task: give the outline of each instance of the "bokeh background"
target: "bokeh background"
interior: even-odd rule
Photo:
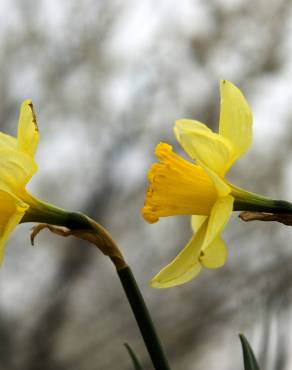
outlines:
[[[147,183],[146,171],[154,159],[153,149],[160,140],[170,143],[181,153],[171,130],[177,118],[197,118],[216,130],[218,123],[220,78],[229,79],[243,90],[254,112],[254,136],[252,149],[230,170],[229,179],[240,186],[277,199],[291,200],[292,165],[292,3],[288,0],[255,1],[249,0],[141,0],[73,0],[62,1],[2,0],[0,7],[0,129],[15,136],[19,107],[23,99],[32,97],[36,109],[41,136],[37,157],[39,171],[29,185],[29,190],[38,196],[63,208],[85,212],[108,228],[132,267],[153,316],[173,369],[182,370],[226,370],[243,369],[238,333],[244,333],[252,345],[263,370],[283,370],[292,368],[291,316],[292,234],[289,228],[279,224],[257,222],[245,224],[234,215],[223,235],[229,250],[228,264],[219,270],[204,270],[199,278],[181,287],[160,291],[148,288],[148,280],[174,257],[191,235],[188,216],[162,219],[155,225],[147,225],[140,215]],[[35,247],[30,247],[29,236],[31,225],[19,225],[7,245],[5,261],[0,270],[0,370],[125,370],[133,367],[122,343],[128,342],[140,357],[146,369],[152,368],[111,262],[95,249],[72,239],[64,239],[45,232],[38,236]]]

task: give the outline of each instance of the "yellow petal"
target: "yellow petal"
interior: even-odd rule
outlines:
[[[203,165],[200,166],[205,170],[205,171],[209,177],[212,181],[216,189],[217,193],[219,197],[224,197],[230,193],[232,189],[231,188],[226,181],[225,181],[213,171],[207,167]]]
[[[201,248],[204,252],[214,240],[218,237],[228,221],[232,213],[233,207],[234,198],[229,195],[228,196],[220,198],[219,197],[213,207],[210,215],[208,221],[207,229],[204,241]]]
[[[16,150],[17,148],[17,140],[13,137],[5,134],[1,132],[0,133],[0,150],[5,149]]]
[[[224,80],[220,82],[220,92],[221,96],[220,113],[219,133],[231,142],[233,147],[233,162],[248,150],[252,142],[252,113],[248,104],[245,98],[239,89],[228,81]]]
[[[19,151],[9,150],[2,149],[4,150],[0,150],[0,166],[1,170],[0,185],[0,190],[8,191],[10,192],[19,194],[23,189],[32,176],[37,170],[37,166],[32,158],[25,154]]]
[[[216,237],[213,242],[209,244],[209,245],[201,255],[199,259],[203,267],[213,269],[218,268],[224,265],[227,257],[227,252],[225,244],[221,238],[222,237]]]
[[[183,132],[190,132],[200,130],[207,132],[212,132],[212,130],[210,129],[204,124],[196,120],[186,119],[180,119],[175,122],[174,132],[177,139],[179,142],[179,135]]]
[[[201,264],[199,261],[199,257],[201,252],[201,248],[205,235],[207,227],[207,220],[198,231],[191,239],[184,248],[172,262],[160,271],[157,275],[152,278],[150,285],[154,288],[167,288],[183,284],[197,276],[201,270]]]
[[[194,215],[191,218],[191,226],[194,233],[198,231],[198,230],[202,225],[204,223],[208,216],[204,216]]]
[[[4,192],[0,191],[0,265],[3,260],[4,252],[5,245],[9,237],[13,230],[21,220],[25,212],[29,206],[19,200],[19,202],[9,194]]]
[[[18,130],[18,148],[30,156],[33,157],[36,151],[39,139],[39,135],[37,123],[35,114],[33,108],[32,100],[28,99],[23,102],[21,107],[19,119]]]
[[[199,165],[203,165],[210,169],[223,178],[225,172],[230,168],[232,149],[228,141],[224,137],[212,132],[211,130],[203,129],[201,124],[193,120],[193,127],[191,127],[189,122],[187,126],[183,121],[178,120],[176,123],[174,130],[177,138],[185,151],[192,159],[197,161]]]

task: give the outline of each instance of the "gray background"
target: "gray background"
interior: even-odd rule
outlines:
[[[226,370],[243,369],[238,333],[243,332],[250,341],[264,370],[290,369],[292,365],[291,322],[291,284],[292,272],[291,229],[280,224],[258,223],[245,224],[234,214],[224,233],[229,253],[227,264],[220,270],[204,270],[198,279],[178,288],[161,291],[148,288],[148,280],[174,257],[191,235],[189,217],[171,217],[153,225],[146,224],[140,215],[147,183],[146,171],[154,159],[153,149],[160,140],[171,143],[181,153],[172,133],[173,121],[182,117],[198,119],[217,130],[219,101],[219,79],[228,79],[241,88],[251,105],[254,115],[254,136],[252,149],[229,171],[228,179],[241,187],[275,198],[291,200],[292,82],[292,3],[286,0],[261,1],[227,0],[198,1],[183,0],[137,1],[131,0],[0,1],[0,130],[15,135],[20,104],[24,98],[33,98],[42,135],[37,155],[39,171],[27,188],[36,195],[61,207],[85,212],[108,228],[132,267],[153,315],[173,369],[182,370]],[[71,238],[66,240],[45,232],[38,237],[35,248],[29,246],[30,225],[19,225],[8,243],[5,261],[0,270],[0,370],[77,370],[131,369],[130,360],[123,346],[124,341],[130,343],[148,370],[152,367],[111,263],[95,249]]]

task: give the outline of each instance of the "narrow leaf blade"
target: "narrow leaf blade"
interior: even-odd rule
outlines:
[[[125,347],[127,350],[132,361],[134,368],[134,370],[143,370],[143,368],[138,358],[128,343],[124,343]]]
[[[257,363],[255,356],[251,347],[249,343],[243,334],[239,334],[240,339],[242,347],[244,363],[244,366],[245,370],[260,370],[260,369]]]

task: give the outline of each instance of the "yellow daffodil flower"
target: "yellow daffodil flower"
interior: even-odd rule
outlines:
[[[81,238],[86,239],[90,233],[97,230],[96,223],[81,213],[71,212],[56,207],[37,198],[29,193],[25,187],[38,168],[35,162],[34,157],[39,140],[39,133],[32,102],[29,98],[23,102],[21,106],[19,120],[17,138],[5,134],[0,132],[0,149],[1,155],[0,164],[1,168],[0,179],[0,265],[3,261],[5,245],[15,227],[20,223],[29,222],[37,222],[48,225],[53,225],[62,226],[73,233],[78,230],[84,231]],[[114,249],[110,250],[103,249],[102,251],[109,256],[116,251]],[[64,235],[70,235],[52,227],[50,230],[58,230],[55,232]],[[113,254],[114,258],[119,262],[119,256]],[[37,233],[32,233],[31,239],[32,241]],[[43,228],[41,224],[36,230],[40,230]],[[85,233],[89,229],[89,234]]]
[[[0,180],[0,262],[2,262],[5,244],[14,228],[20,221],[30,206],[31,201],[31,197],[25,189],[26,185],[37,170],[37,166],[35,162],[34,157],[37,147],[39,139],[39,134],[33,107],[31,100],[25,100],[21,107],[19,121],[17,138],[15,138],[0,132],[1,169]]]
[[[150,184],[146,196],[145,204],[142,213],[147,222],[154,223],[161,217],[176,215],[192,215],[192,227],[194,231],[194,235],[184,248],[173,261],[159,272],[151,281],[151,286],[157,288],[167,288],[182,284],[197,276],[203,267],[214,269],[221,267],[226,261],[226,247],[221,237],[221,233],[229,219],[233,210],[267,210],[267,206],[271,208],[276,207],[275,202],[281,209],[281,201],[274,201],[243,190],[229,183],[225,178],[227,172],[234,162],[242,156],[249,148],[252,142],[252,114],[248,104],[240,90],[230,82],[223,80],[220,84],[221,103],[220,108],[219,133],[212,132],[207,126],[195,120],[183,119],[177,121],[174,128],[175,135],[184,150],[195,163],[191,163],[174,153],[171,146],[165,143],[161,143],[157,146],[155,154],[161,162],[152,165],[148,174]]]
[[[52,224],[65,226],[69,223],[74,229],[74,225],[80,225],[80,218],[78,214],[67,212],[42,201],[30,194],[25,188],[27,184],[38,168],[34,158],[39,140],[39,133],[32,102],[29,98],[23,102],[21,106],[18,127],[17,138],[5,134],[0,132],[0,150],[1,154],[0,163],[1,168],[0,179],[0,265],[3,260],[5,244],[16,225],[22,222],[44,222]]]

